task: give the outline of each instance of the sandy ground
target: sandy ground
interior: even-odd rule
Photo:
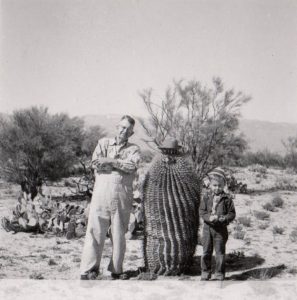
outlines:
[[[297,176],[277,170],[268,170],[267,174],[263,176],[247,169],[236,169],[236,177],[247,184],[252,193],[245,195],[236,195],[235,202],[237,214],[237,219],[242,216],[250,218],[250,226],[240,225],[238,220],[229,226],[229,239],[227,244],[226,275],[226,283],[234,282],[240,280],[257,280],[278,281],[291,280],[296,281],[297,267],[297,241],[290,238],[290,234],[296,226],[297,204],[297,196],[292,187],[297,187]],[[32,279],[57,280],[61,279],[74,280],[79,279],[79,266],[84,238],[69,241],[64,237],[58,237],[51,235],[20,233],[14,234],[0,229],[0,286],[4,282],[12,282],[8,279],[19,279],[23,280]],[[142,250],[142,239],[141,235],[131,240],[127,240],[127,250],[124,264],[124,268],[133,277],[128,281],[137,283],[137,269],[143,265]],[[203,248],[199,244],[196,249],[195,260],[191,273],[179,277],[167,278],[160,276],[157,280],[161,295],[163,283],[174,284],[182,281],[199,283],[200,277],[200,256]],[[16,197],[19,190],[17,186],[7,184],[2,182],[0,188],[0,216],[8,216],[12,207],[16,204]],[[269,220],[258,220],[254,211],[265,211],[261,206],[270,201],[276,193],[284,200],[283,208],[278,208],[273,212],[266,211],[269,215]],[[111,252],[111,245],[110,240],[106,239],[101,268],[102,276],[98,279],[110,279],[107,269]],[[239,239],[233,237],[239,226],[245,237]],[[276,226],[283,228],[283,234],[273,233],[273,229]],[[110,286],[115,281],[103,280]],[[61,188],[54,189],[57,194],[62,192]],[[284,190],[275,190],[276,185]],[[264,223],[266,228],[262,229]],[[286,190],[287,185],[290,190]]]

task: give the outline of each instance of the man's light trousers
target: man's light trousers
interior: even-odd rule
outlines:
[[[91,271],[99,272],[100,263],[102,255],[105,240],[109,227],[111,227],[111,237],[113,249],[108,270],[114,273],[118,274],[123,272],[123,263],[126,247],[125,234],[128,227],[130,214],[132,207],[132,201],[133,199],[131,178],[124,176],[118,172],[114,171],[112,173],[102,174],[96,174],[96,179],[91,202],[87,228],[81,263],[80,271],[81,275],[85,275]]]

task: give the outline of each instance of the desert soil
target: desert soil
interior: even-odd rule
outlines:
[[[297,270],[297,236],[294,241],[291,232],[296,228],[297,202],[296,187],[297,189],[297,176],[278,170],[268,170],[266,174],[246,169],[235,169],[235,177],[247,185],[252,192],[248,194],[237,194],[234,201],[237,213],[237,219],[242,216],[250,218],[250,226],[239,225],[237,221],[229,226],[229,239],[227,245],[226,280],[267,279],[291,279],[296,278]],[[5,231],[1,226],[0,231],[0,279],[78,279],[80,260],[84,238],[68,240],[64,237],[59,237],[49,234],[12,233]],[[137,275],[137,269],[143,265],[142,248],[142,238],[139,236],[127,241],[127,250],[124,265],[124,269],[134,276],[130,280],[135,280]],[[10,215],[12,209],[16,204],[16,200],[20,189],[16,186],[1,181],[0,190],[0,217]],[[268,220],[258,220],[254,211],[265,211],[262,205],[270,201],[277,193],[284,201],[283,207],[277,208],[274,212],[266,211],[269,215]],[[200,271],[199,262],[202,248],[199,244],[196,249],[195,262],[192,273],[167,280],[181,280],[196,281],[200,280]],[[109,274],[107,267],[111,253],[111,242],[107,237],[101,265],[102,279],[109,279]],[[51,187],[54,195],[60,195],[65,192],[63,187]],[[239,239],[234,238],[235,232],[240,226],[244,236]],[[283,234],[273,232],[275,226],[282,227]],[[160,276],[158,280],[165,279]]]

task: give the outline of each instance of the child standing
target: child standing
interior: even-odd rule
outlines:
[[[228,234],[227,225],[234,220],[236,214],[233,201],[230,195],[229,195],[224,192],[224,188],[226,184],[226,179],[223,169],[217,168],[208,174],[210,181],[210,191],[206,192],[202,199],[200,206],[200,215],[204,221],[202,242],[203,246],[203,253],[201,259],[201,269],[202,271],[201,280],[209,280],[211,277],[211,263],[213,248],[215,249],[216,255],[215,280],[224,280],[225,276],[225,250]]]

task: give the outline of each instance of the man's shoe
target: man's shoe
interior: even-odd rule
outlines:
[[[83,280],[96,280],[97,276],[98,276],[97,272],[91,271],[93,272],[86,273],[88,274],[81,275],[80,279]]]
[[[209,281],[209,278],[203,277],[201,277],[200,281]]]
[[[214,280],[220,281],[224,281],[225,277],[224,275],[219,274],[215,274],[214,276]]]
[[[200,280],[203,281],[209,281],[211,277],[211,274],[206,273],[202,273],[201,278]]]
[[[118,274],[114,273],[111,273],[111,278],[114,280],[119,280],[117,279],[122,280],[128,280],[129,278],[129,276],[127,274],[123,273]]]

